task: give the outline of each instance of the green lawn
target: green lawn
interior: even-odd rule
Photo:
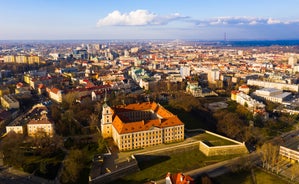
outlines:
[[[195,139],[205,141],[209,143],[209,146],[219,146],[232,145],[236,145],[236,143],[230,141],[207,133],[204,133],[194,136]]]
[[[215,181],[220,184],[253,184],[250,171],[241,171],[239,172],[233,173],[229,173],[215,178]],[[269,174],[265,172],[260,169],[254,169],[254,172],[256,180],[258,184],[287,184],[289,183],[273,175]]]
[[[199,168],[211,164],[221,161],[229,159],[237,155],[229,156],[225,156],[207,157],[197,149],[193,149],[186,152],[173,153],[169,155],[155,156],[152,157],[151,160],[142,161],[138,161],[141,171],[127,176],[114,182],[115,184],[119,183],[126,184],[138,184],[153,180],[158,180],[164,178],[167,172],[173,172],[171,173],[181,172],[185,172],[192,169]],[[135,158],[138,160],[138,157]]]

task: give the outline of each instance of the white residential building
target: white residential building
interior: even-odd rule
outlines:
[[[277,103],[281,103],[291,97],[292,94],[289,92],[284,92],[281,90],[273,88],[262,88],[264,89],[257,90],[252,94],[263,99],[268,100]]]
[[[256,80],[249,79],[247,82],[247,85],[256,86],[267,88],[274,88],[282,90],[290,91],[299,92],[299,85],[295,84],[280,83],[264,81]]]

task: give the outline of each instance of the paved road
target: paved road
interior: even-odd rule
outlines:
[[[7,168],[3,168],[3,166],[0,170],[0,183],[3,184],[14,184],[18,183],[27,184],[37,184],[37,182],[32,181],[29,174],[28,175],[24,174],[18,174],[11,172],[12,171]]]
[[[34,176],[28,173],[23,172],[12,168],[9,168],[0,166],[0,183],[3,184],[54,184],[59,182],[57,181],[52,181],[46,180],[42,178]]]

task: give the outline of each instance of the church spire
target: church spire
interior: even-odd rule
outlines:
[[[104,103],[103,105],[104,107],[108,106],[107,103],[107,90],[105,89]]]

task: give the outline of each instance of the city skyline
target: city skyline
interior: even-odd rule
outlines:
[[[210,40],[256,40],[268,40],[299,39],[299,16],[296,9],[297,5],[296,0],[289,0],[277,2],[266,0],[257,1],[257,0],[242,2],[236,0],[232,0],[223,2],[214,0],[208,2],[191,0],[187,1],[169,1],[171,0],[160,1],[156,0],[148,1],[133,0],[129,1],[87,1],[79,0],[74,2],[65,0],[61,1],[55,0],[50,1],[42,0],[11,0],[0,2],[2,9],[0,13],[1,18],[0,23],[2,26],[0,34],[0,40],[39,40],[98,39],[102,40],[109,39],[187,39]]]

